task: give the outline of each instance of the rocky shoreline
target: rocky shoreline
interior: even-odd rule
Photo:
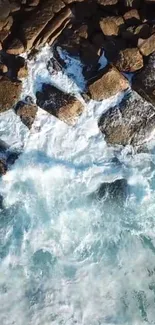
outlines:
[[[143,145],[154,129],[155,121],[155,81],[154,77],[155,41],[155,27],[154,20],[155,0],[150,0],[57,0],[0,0],[0,113],[13,107],[16,114],[20,116],[22,122],[30,129],[34,121],[37,111],[37,105],[70,125],[74,125],[85,108],[83,104],[71,94],[67,94],[51,85],[43,84],[41,91],[36,93],[36,104],[29,99],[19,102],[22,86],[22,80],[28,74],[26,61],[21,55],[26,52],[29,58],[35,58],[36,53],[47,43],[51,46],[54,54],[53,61],[49,61],[49,67],[52,63],[54,71],[65,70],[66,62],[60,56],[58,48],[65,52],[71,57],[75,57],[82,63],[84,76],[86,81],[86,88],[80,91],[85,100],[101,101],[129,89],[128,95],[119,106],[115,107],[104,113],[99,122],[99,127],[105,136],[108,144],[113,145],[128,145],[139,146]],[[7,163],[0,157],[0,174],[4,174],[7,169]],[[105,68],[99,63],[104,54],[107,62]],[[129,81],[132,75],[132,87]]]

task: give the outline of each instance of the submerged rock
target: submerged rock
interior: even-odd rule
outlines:
[[[111,145],[122,145],[124,146],[129,144],[135,146],[139,146],[145,144],[147,140],[150,136],[155,127],[155,110],[153,105],[147,102],[140,96],[135,92],[133,91],[130,96],[122,101],[120,105],[113,107],[103,114],[99,122],[100,130],[104,133],[107,143]]]
[[[47,84],[43,84],[41,92],[37,92],[36,96],[37,98],[37,105],[44,109],[49,113],[57,117],[61,120],[70,125],[74,125],[75,124],[78,117],[82,113],[84,108],[81,102],[75,98],[75,97],[63,92],[57,88],[51,85]]]
[[[97,197],[100,199],[110,200],[112,201],[121,202],[125,200],[127,196],[128,191],[128,187],[127,180],[125,179],[118,179],[111,183],[105,183],[101,184],[101,185],[98,191],[97,192]]]

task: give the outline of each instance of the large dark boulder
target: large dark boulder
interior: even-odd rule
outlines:
[[[99,123],[100,130],[104,133],[107,143],[111,145],[122,145],[124,146],[129,144],[135,146],[142,146],[146,144],[147,140],[150,136],[155,127],[155,110],[153,105],[147,102],[135,92],[132,92],[129,97],[124,99],[121,104],[111,108],[106,112],[102,116]]]
[[[71,125],[75,124],[78,117],[82,112],[84,107],[83,107],[82,103],[73,96],[68,94],[53,86],[48,84],[43,84],[42,89],[42,91],[36,93],[37,101],[37,105],[39,106],[45,110],[49,113],[57,117],[61,120],[70,125]]]
[[[154,106],[155,102],[155,64],[154,66],[155,58],[155,53],[153,53],[150,57],[143,70],[142,70],[133,77],[132,84],[132,88],[138,92],[142,97],[148,101],[150,101]]]

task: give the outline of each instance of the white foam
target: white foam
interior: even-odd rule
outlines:
[[[134,156],[128,154],[131,148],[127,148],[117,153],[122,164],[115,164],[110,160],[115,156],[115,151],[107,146],[97,124],[102,112],[120,100],[122,94],[101,103],[91,102],[86,107],[76,126],[69,127],[40,108],[32,129],[29,133],[12,111],[2,115],[0,121],[3,132],[3,140],[12,145],[24,145],[24,151],[13,167],[1,180],[0,189],[5,198],[6,214],[1,216],[1,224],[0,237],[1,242],[0,291],[0,320],[2,325],[16,324],[41,325],[96,325],[100,324],[135,325],[153,324],[155,319],[154,298],[154,240],[155,236],[154,217],[155,206],[154,183],[154,171],[151,166],[152,157],[146,154]],[[51,53],[49,48],[45,47],[34,62],[29,62],[29,76],[23,86],[23,97],[30,95],[35,98],[35,91],[39,89],[43,82],[49,82],[65,90],[79,95],[76,84],[68,76],[61,73],[54,75],[47,71],[46,65]],[[131,189],[125,206],[121,207],[95,200],[92,195],[97,188],[104,182],[109,182],[126,176]],[[72,70],[72,74],[76,75],[77,68]]]

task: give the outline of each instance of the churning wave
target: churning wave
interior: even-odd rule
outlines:
[[[89,105],[85,105],[85,110],[75,126],[68,126],[40,108],[31,131],[26,128],[12,110],[0,115],[0,137],[14,149],[22,150],[22,154],[6,175],[0,181],[0,192],[4,198],[4,207],[0,214],[0,325],[7,325],[116,325],[134,325],[155,324],[155,167],[155,158],[153,150],[149,153],[141,153],[135,155],[131,147],[113,149],[108,147],[98,127],[98,120],[104,110],[120,101],[121,95],[101,103],[91,101]],[[60,72],[54,74],[46,68],[49,58],[52,54],[49,47],[45,47],[38,55],[36,61],[29,62],[29,77],[24,81],[22,97],[29,95],[35,99],[35,93],[41,86],[43,82],[51,83],[68,92],[73,93],[82,100],[79,90],[84,87],[84,80],[81,73],[82,69],[76,59],[69,61],[67,74]],[[104,182],[109,183],[122,178],[126,179],[128,183],[128,193],[124,203],[98,198],[96,192]],[[79,82],[75,84],[75,75]]]

